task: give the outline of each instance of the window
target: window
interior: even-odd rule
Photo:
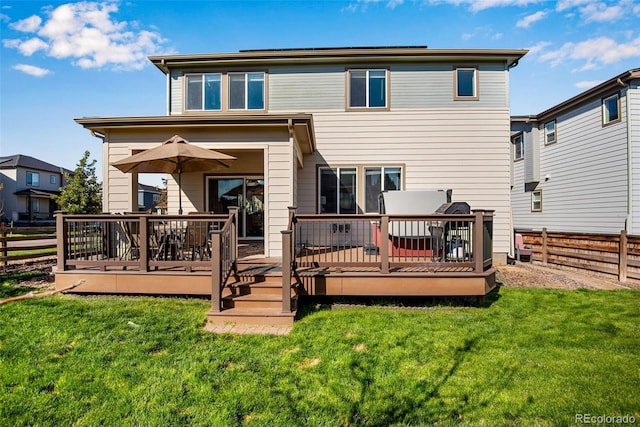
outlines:
[[[40,200],[36,198],[33,198],[31,201],[32,207],[32,211],[33,213],[37,213],[40,212]]]
[[[39,186],[39,174],[40,173],[27,171],[26,173],[26,177],[27,185],[36,187]]]
[[[524,158],[524,141],[523,134],[519,134],[512,137],[512,143],[514,147],[514,161],[520,160]]]
[[[545,144],[551,144],[556,142],[557,141],[556,130],[556,121],[552,121],[545,124]]]
[[[456,68],[454,71],[454,87],[455,94],[454,99],[459,100],[479,100],[477,83],[478,73],[476,68]]]
[[[57,183],[57,179],[56,175],[50,175],[50,184],[55,184]]]
[[[536,190],[531,193],[531,211],[534,212],[541,212],[542,210],[542,191],[540,190]]]
[[[186,80],[186,110],[221,110],[221,96],[222,92],[221,85],[221,74],[216,73],[212,74],[188,74],[185,76]]]
[[[365,177],[365,213],[379,213],[378,201],[381,191],[401,190],[401,167],[365,167],[364,171]]]
[[[604,125],[621,121],[620,114],[620,106],[619,95],[615,94],[602,100],[603,125]]]
[[[330,214],[355,214],[357,209],[357,197],[356,193],[357,179],[356,167],[347,167],[345,168],[320,168],[319,173],[319,212]]]
[[[229,110],[261,110],[265,108],[265,75],[262,71],[255,73],[229,73],[228,77],[229,81]]]
[[[349,99],[348,104],[349,108],[387,108],[387,70],[351,70],[348,72],[349,78]]]

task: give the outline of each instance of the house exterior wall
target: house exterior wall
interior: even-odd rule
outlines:
[[[19,212],[17,204],[17,197],[14,193],[17,191],[16,180],[17,174],[16,169],[4,169],[0,171],[0,181],[3,185],[3,188],[0,192],[2,199],[0,203],[3,203],[3,207],[4,217],[11,221],[13,212]]]
[[[607,233],[617,233],[624,229],[627,212],[627,100],[625,91],[621,91],[621,121],[607,126],[602,125],[602,99],[594,100],[555,117],[557,142],[548,145],[544,143],[544,125],[554,118],[545,119],[536,124],[531,133],[531,138],[539,151],[539,182],[534,190],[542,190],[542,212],[531,212],[531,191],[525,191],[526,173],[524,166],[526,162],[514,162],[514,184],[511,195],[511,202],[515,228],[532,229],[538,230],[544,227],[551,231]],[[525,150],[525,155],[530,155],[530,151]]]
[[[630,233],[636,235],[640,235],[640,79],[630,82],[627,92],[627,102],[628,114],[626,118],[629,124],[628,131],[629,144],[631,156],[631,166],[630,193],[631,198]]]
[[[405,110],[372,113],[366,112],[354,112],[314,113],[314,120],[318,150],[314,155],[305,157],[305,167],[298,171],[298,208],[301,213],[317,213],[317,166],[401,166],[403,171],[404,190],[453,189],[453,201],[467,201],[473,209],[494,209],[494,252],[505,254],[509,252],[510,237],[509,202],[509,112],[508,108],[494,109],[484,109],[476,107],[458,108],[449,108]],[[362,168],[358,172],[359,189],[364,188]],[[364,196],[361,191],[356,198],[361,209],[364,205]]]

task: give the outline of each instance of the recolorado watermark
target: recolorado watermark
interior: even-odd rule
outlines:
[[[625,415],[604,415],[582,414],[575,414],[574,419],[575,423],[586,424],[635,424],[636,420],[634,416],[629,414]]]

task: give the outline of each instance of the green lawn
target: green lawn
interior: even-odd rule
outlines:
[[[165,426],[174,425],[328,425],[488,425],[574,425],[574,414],[611,415],[631,414],[640,421],[640,291],[568,291],[503,288],[480,308],[430,307],[421,310],[384,307],[309,307],[288,336],[246,336],[212,335],[202,330],[208,301],[163,298],[58,296],[0,305],[0,425],[141,425]]]

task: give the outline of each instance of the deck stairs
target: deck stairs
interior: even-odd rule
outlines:
[[[296,314],[298,298],[294,281],[292,281],[291,300],[291,312],[283,312],[282,270],[279,264],[260,264],[242,263],[238,269],[238,274],[231,277],[222,294],[222,311],[208,311],[207,316],[209,322],[216,325],[229,324],[241,325],[288,326],[292,325]]]

